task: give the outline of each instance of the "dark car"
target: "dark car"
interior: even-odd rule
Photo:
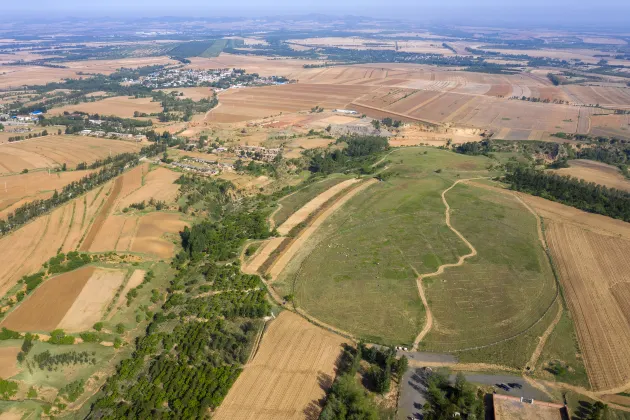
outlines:
[[[508,386],[512,388],[521,389],[522,389],[522,384],[516,383],[508,383]]]

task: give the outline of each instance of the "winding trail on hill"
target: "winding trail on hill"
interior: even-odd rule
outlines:
[[[422,281],[426,278],[437,276],[442,274],[446,268],[462,266],[466,259],[473,257],[477,255],[477,250],[461,233],[452,226],[450,219],[450,212],[451,208],[446,199],[446,194],[458,184],[464,182],[477,179],[486,179],[486,177],[479,177],[460,180],[455,181],[451,186],[442,192],[441,197],[445,207],[445,222],[449,229],[457,235],[470,249],[469,253],[460,257],[457,263],[444,264],[439,267],[437,271],[431,273],[419,275],[416,280],[419,294],[425,308],[426,316],[427,320],[423,329],[414,340],[413,349],[417,351],[420,342],[432,328],[433,324],[433,317],[423,288]]]

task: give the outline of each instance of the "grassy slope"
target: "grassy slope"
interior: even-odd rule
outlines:
[[[462,267],[449,268],[442,276],[425,281],[428,300],[435,318],[435,325],[422,344],[425,349],[437,351],[450,351],[490,344],[522,332],[542,317],[551,304],[555,296],[555,281],[547,258],[538,241],[535,217],[517,201],[508,195],[468,185],[458,184],[446,197],[452,208],[452,223],[477,249],[478,255],[468,260]]]
[[[280,225],[285,221],[296,211],[318,195],[335,185],[349,178],[348,176],[337,175],[333,175],[321,181],[315,182],[278,201],[282,207],[274,214],[273,219],[276,226]]]
[[[536,375],[545,379],[549,379],[553,380],[553,375],[546,371],[545,368],[550,361],[559,360],[568,367],[568,373],[557,378],[558,380],[587,388],[590,388],[586,370],[581,357],[578,343],[572,320],[569,316],[566,310],[552,333],[549,337],[547,342],[539,359],[536,369]]]
[[[276,286],[284,293],[294,293],[300,306],[318,318],[371,341],[394,343],[411,343],[425,322],[424,309],[417,292],[414,269],[421,273],[433,272],[440,264],[456,262],[458,256],[467,252],[467,248],[444,224],[444,208],[440,195],[461,173],[461,177],[486,175],[485,167],[490,161],[482,157],[470,157],[429,148],[410,148],[396,151],[388,157],[390,170],[399,175],[372,186],[352,199],[326,222],[304,249],[282,274]]]

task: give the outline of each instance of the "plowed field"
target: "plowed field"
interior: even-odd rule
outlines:
[[[547,221],[546,235],[563,287],[566,299],[572,314],[592,387],[597,390],[604,390],[622,386],[630,381],[630,308],[627,303],[630,296],[630,241],[617,237],[594,232],[569,223],[554,221]]]
[[[341,354],[344,340],[340,337],[317,327],[291,312],[284,311],[271,324],[263,337],[260,347],[253,360],[244,369],[213,418],[219,420],[279,420],[317,418],[321,409],[318,402],[325,396],[325,388],[333,383],[335,372],[335,362]]]

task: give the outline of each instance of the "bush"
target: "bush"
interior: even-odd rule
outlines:
[[[100,332],[102,330],[103,326],[103,322],[98,322],[93,325],[93,329]]]
[[[51,337],[48,341],[49,344],[62,345],[70,345],[74,344],[75,340],[74,336],[69,336],[65,334],[65,332],[61,329],[57,329],[51,332]]]

